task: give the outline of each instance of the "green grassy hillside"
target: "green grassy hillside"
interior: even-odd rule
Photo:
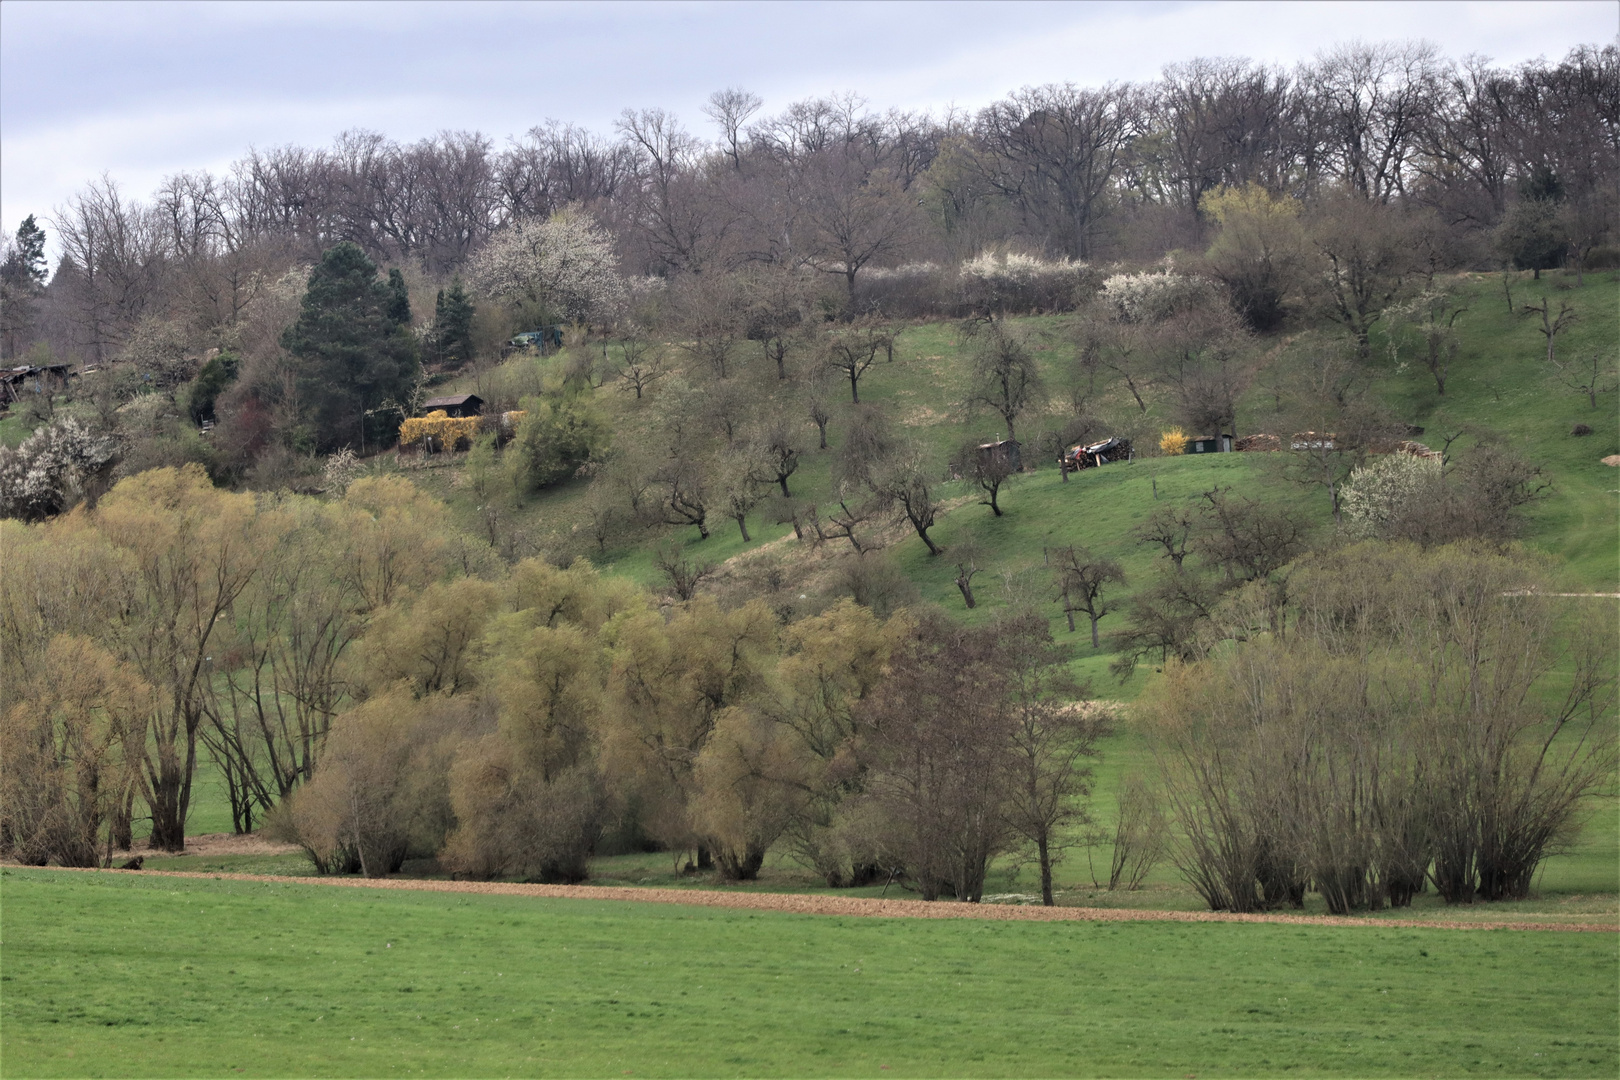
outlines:
[[[1457,278],[1459,347],[1443,397],[1422,365],[1401,353],[1392,356],[1382,332],[1376,332],[1367,377],[1397,420],[1426,429],[1423,439],[1438,447],[1455,435],[1454,454],[1493,431],[1545,471],[1551,490],[1528,511],[1526,541],[1561,559],[1571,586],[1612,592],[1620,581],[1620,473],[1600,460],[1620,451],[1620,420],[1613,391],[1600,395],[1595,409],[1548,367],[1538,318],[1508,311],[1500,276],[1474,275]],[[1155,457],[1157,436],[1169,423],[1153,393],[1143,414],[1120,381],[1098,380],[1092,408],[1118,431],[1135,435],[1141,461],[1080,473],[1064,486],[1051,463],[1034,451],[1025,455],[1037,471],[1014,479],[1004,491],[1005,518],[995,519],[967,483],[940,485],[948,506],[936,533],[946,545],[970,537],[992,553],[991,570],[977,581],[984,601],[976,616],[990,617],[999,604],[999,578],[1044,567],[1046,548],[1079,543],[1121,561],[1139,582],[1153,560],[1131,534],[1158,500],[1192,498],[1218,484],[1255,499],[1288,500],[1328,534],[1330,502],[1324,489],[1290,485],[1280,475],[1278,455]],[[877,403],[930,449],[942,475],[949,452],[964,441],[1001,435],[1002,420],[964,407],[970,346],[955,323],[909,326],[899,336],[893,363],[878,362],[861,383],[862,402]],[[660,539],[679,539],[697,557],[720,564],[767,546],[779,558],[790,529],[757,518],[750,525],[755,542],[744,545],[732,523],[716,519],[711,538],[699,544],[695,528],[636,532],[598,552],[583,526],[587,484],[577,480],[498,508],[496,531],[561,560],[585,554],[606,568],[658,585],[650,554]],[[1582,288],[1569,275],[1547,273],[1540,283],[1518,274],[1513,284],[1517,305],[1545,296],[1577,308],[1580,318],[1556,340],[1563,361],[1620,351],[1616,273],[1590,274]],[[1019,421],[1024,439],[1063,422],[1065,388],[1076,378],[1073,316],[1015,319],[1030,340],[1054,400],[1047,410]],[[1278,412],[1283,390],[1306,374],[1320,339],[1293,348],[1280,339],[1258,344],[1269,356],[1240,405],[1239,432],[1276,431],[1288,421]],[[412,479],[449,502],[469,530],[486,534],[489,498],[473,492],[455,454],[407,464]],[[891,548],[926,600],[961,610],[949,561],[930,557],[909,530],[896,529]],[[595,393],[621,445],[635,442],[653,422],[653,405],[608,387]],[[809,454],[791,483],[796,495],[816,501],[830,497],[830,462],[845,428],[844,404],[830,425],[833,450]],[[774,389],[763,359],[748,355],[738,379],[756,379],[760,397]],[[555,373],[557,359],[509,361]],[[1569,434],[1578,423],[1594,429],[1584,438]],[[401,467],[386,455],[376,467]],[[472,389],[470,377],[453,388]]]

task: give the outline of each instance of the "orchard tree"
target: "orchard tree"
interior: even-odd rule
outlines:
[[[1015,421],[1019,415],[1042,403],[1045,393],[1038,366],[1021,336],[1009,331],[1000,323],[992,323],[987,334],[978,344],[972,359],[969,405],[974,408],[987,407],[1005,420],[1008,440],[1016,438]]]
[[[564,212],[544,220],[518,219],[496,234],[469,264],[469,279],[483,294],[516,308],[523,317],[539,323],[585,322],[611,315],[626,298],[625,282],[619,273],[612,236],[588,214]]]
[[[378,281],[376,266],[358,246],[345,241],[326,251],[310,276],[297,321],[282,334],[281,346],[292,355],[303,430],[293,437],[323,451],[354,443],[362,453],[369,442],[374,445],[386,437],[376,414],[383,406],[408,399],[420,370],[416,341],[411,331],[408,297],[403,294],[403,281]]]
[[[1122,566],[1115,560],[1099,557],[1084,547],[1078,548],[1071,545],[1059,552],[1055,577],[1058,596],[1062,604],[1069,631],[1075,631],[1075,611],[1083,612],[1089,617],[1093,649],[1100,647],[1098,624],[1111,610],[1103,591],[1111,584],[1124,584],[1126,579]]]

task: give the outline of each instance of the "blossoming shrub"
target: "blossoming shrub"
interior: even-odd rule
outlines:
[[[1102,293],[1104,301],[1120,321],[1131,323],[1152,323],[1161,321],[1180,311],[1201,306],[1211,300],[1216,286],[1208,279],[1176,272],[1172,262],[1167,258],[1161,270],[1131,274],[1115,274],[1103,282]]]
[[[520,410],[484,416],[451,418],[442,410],[437,410],[424,417],[406,419],[400,427],[398,447],[402,450],[419,449],[431,453],[448,449],[463,451],[470,449],[474,436],[483,433],[494,432],[500,445],[510,440],[525,412]]]

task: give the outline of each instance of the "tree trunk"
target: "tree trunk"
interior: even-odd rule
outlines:
[[[134,789],[131,789],[115,807],[109,821],[109,841],[120,850],[129,850],[133,843],[132,832]]]
[[[858,376],[852,367],[849,371],[849,375],[852,392],[852,402],[859,405],[858,390]]]
[[[1094,649],[1100,648],[1098,629],[1099,616],[1094,614],[1088,613],[1090,619],[1092,643]]]
[[[1065,607],[1065,614],[1067,621],[1068,631],[1072,633],[1076,631],[1074,615],[1074,609]]]
[[[971,584],[965,576],[957,576],[955,583],[963,595],[965,605],[968,609],[972,609],[976,607],[976,602],[971,588]]]
[[[994,516],[1001,517],[1003,513],[1000,509],[998,503],[999,485],[989,488],[989,504]]]
[[[778,480],[782,494],[784,498],[791,498],[791,494],[788,487],[788,475],[779,475]]]
[[[826,426],[827,422],[825,419],[816,420],[819,433],[819,449],[824,450],[828,449]]]
[[[1048,835],[1043,831],[1037,839],[1041,880],[1042,904],[1049,907],[1055,906],[1055,900],[1052,881],[1052,865],[1050,855]]]
[[[746,514],[738,514],[734,516],[739,528],[743,542],[747,543],[751,542],[751,537],[746,526]]]

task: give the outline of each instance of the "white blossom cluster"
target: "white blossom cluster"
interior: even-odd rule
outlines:
[[[1397,453],[1384,456],[1353,471],[1342,492],[1341,507],[1349,530],[1358,537],[1376,537],[1384,534],[1390,524],[1398,520],[1422,500],[1433,497],[1441,481],[1442,465],[1440,459],[1405,453]]]
[[[962,263],[959,272],[963,290],[970,303],[1000,309],[1048,308],[1065,301],[1071,302],[1085,283],[1087,264],[1069,259],[1047,260],[1029,254],[1014,252],[999,253],[987,251]]]
[[[1149,323],[1161,321],[1178,311],[1201,303],[1213,288],[1212,283],[1202,277],[1177,273],[1168,257],[1161,270],[1131,274],[1125,273],[1112,275],[1103,284],[1103,299],[1121,321],[1133,323]]]
[[[367,465],[362,462],[351,448],[345,446],[329,457],[323,466],[323,479],[326,489],[341,494],[346,492],[349,485],[366,471]]]
[[[586,321],[610,315],[619,309],[627,294],[625,279],[619,274],[611,235],[585,213],[563,213],[544,220],[517,220],[497,233],[469,264],[469,278],[479,291],[495,299],[510,302],[530,301],[548,306],[563,322]]]
[[[0,447],[0,516],[36,521],[58,513],[70,506],[82,495],[85,481],[106,471],[117,457],[117,444],[112,438],[96,434],[74,417],[61,417],[33,434],[14,450]]]

